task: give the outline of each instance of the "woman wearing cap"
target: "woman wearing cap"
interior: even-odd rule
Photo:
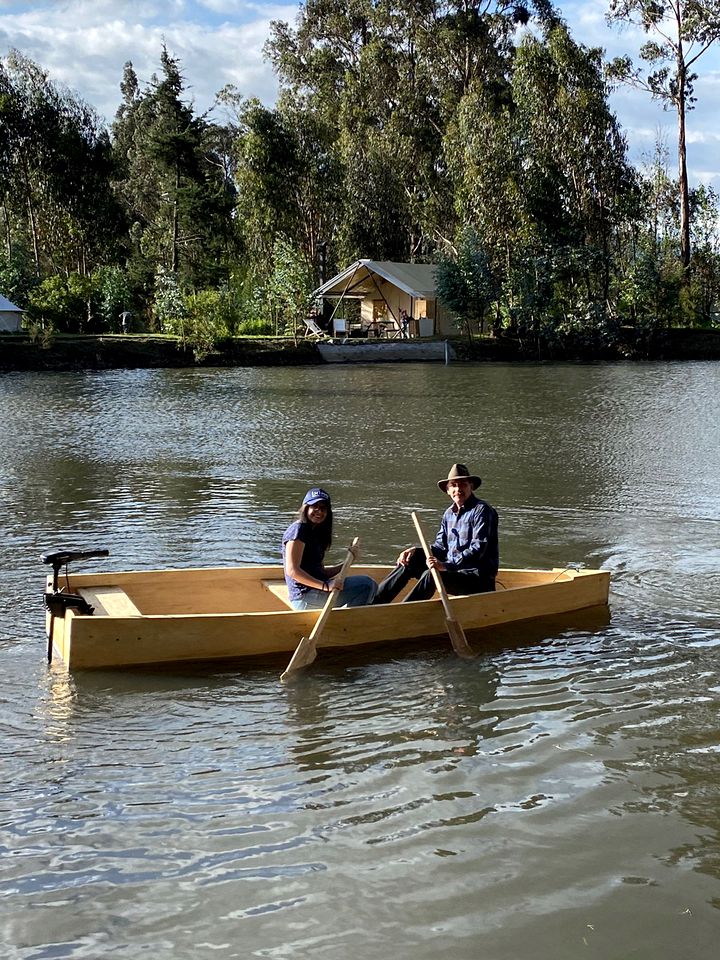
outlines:
[[[439,531],[431,549],[431,558],[427,561],[421,547],[412,547],[401,552],[394,571],[379,585],[374,603],[390,603],[412,578],[418,582],[404,600],[412,601],[429,599],[435,593],[435,584],[430,567],[438,570],[448,594],[463,595],[494,591],[499,559],[498,536],[498,514],[491,505],[475,496],[474,492],[481,483],[480,477],[471,474],[465,465],[457,463],[452,466],[446,479],[438,481],[438,487],[451,498],[452,504],[444,513]]]
[[[313,488],[306,493],[296,519],[285,531],[282,542],[283,563],[290,604],[297,610],[322,608],[332,590],[340,591],[335,605],[342,606],[359,606],[372,603],[378,586],[369,576],[357,575],[346,577],[342,583],[337,577],[342,564],[326,567],[324,563],[325,555],[332,542],[332,509],[329,495],[320,488]]]

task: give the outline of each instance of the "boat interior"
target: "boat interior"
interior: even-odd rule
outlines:
[[[187,569],[100,574],[69,574],[65,581],[65,589],[80,596],[93,607],[95,616],[121,617],[290,611],[288,595],[281,568],[277,566]],[[511,590],[561,580],[572,580],[578,571],[557,569],[544,571],[501,569],[497,579],[497,590]],[[391,566],[359,565],[352,572],[369,575],[379,582],[391,571]],[[402,594],[394,602],[402,602]]]

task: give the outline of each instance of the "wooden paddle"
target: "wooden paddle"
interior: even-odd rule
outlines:
[[[287,680],[293,672],[306,666],[314,661],[317,654],[316,647],[317,641],[325,625],[327,619],[335,604],[338,594],[337,590],[331,590],[326,602],[308,638],[302,637],[287,667],[279,679],[283,682]],[[354,538],[339,572],[334,579],[344,579],[346,572],[352,563],[359,543],[359,538]]]
[[[446,625],[455,653],[461,657],[471,660],[475,655],[468,643],[463,629],[460,623],[453,618],[446,591],[439,572],[434,568],[430,568],[445,611]],[[432,556],[416,513],[412,511],[412,518],[416,528],[422,548],[427,559]]]

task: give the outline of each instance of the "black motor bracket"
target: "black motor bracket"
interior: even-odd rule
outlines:
[[[75,550],[63,548],[55,548],[42,554],[40,558],[43,563],[53,566],[53,576],[52,593],[58,593],[58,581],[60,569],[72,562],[80,561],[97,558],[104,558],[109,556],[109,550],[105,549]]]
[[[70,607],[77,610],[81,615],[92,615],[94,612],[94,607],[84,598],[78,594],[67,593],[59,591],[54,592],[46,592],[44,595],[45,605],[53,616],[64,616],[67,609]]]

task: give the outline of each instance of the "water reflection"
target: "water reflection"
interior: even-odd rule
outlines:
[[[64,667],[54,663],[48,671],[45,681],[42,685],[46,688],[46,694],[38,705],[38,715],[47,738],[59,743],[69,740],[72,734],[71,724],[77,700],[77,689],[73,678]]]

